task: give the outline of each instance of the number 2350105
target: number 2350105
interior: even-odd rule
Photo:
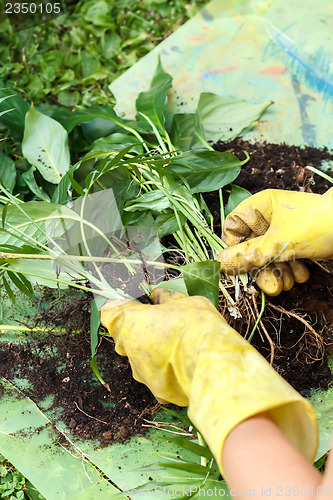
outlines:
[[[62,10],[60,2],[50,2],[46,3],[36,2],[17,2],[13,3],[7,2],[5,4],[5,13],[10,15],[19,14],[25,14],[29,15],[34,14],[60,14]]]

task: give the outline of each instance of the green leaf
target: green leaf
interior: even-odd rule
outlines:
[[[29,245],[33,245],[30,240],[45,242],[48,238],[44,235],[45,229],[51,236],[61,236],[64,232],[64,223],[68,227],[73,223],[73,219],[78,220],[77,214],[65,206],[42,201],[32,201],[30,202],[22,203],[18,206],[10,205],[7,210],[4,222],[4,226],[7,232],[0,230],[0,245],[22,245],[22,239]],[[4,208],[0,206],[0,217],[2,217]]]
[[[135,138],[131,135],[126,134],[122,133],[114,133],[104,137],[100,138],[93,142],[92,147],[90,150],[90,153],[95,151],[102,152],[111,152],[120,151],[127,146],[132,145],[131,149],[129,151],[135,152],[137,154],[142,154],[142,146],[136,143]]]
[[[10,158],[4,154],[0,152],[0,182],[8,191],[12,192],[15,185],[16,179],[16,169],[14,161]]]
[[[61,180],[57,186],[52,196],[51,201],[52,203],[56,203],[63,204],[71,199],[70,188],[71,184],[70,177],[67,176],[69,175],[65,175]],[[71,167],[70,168],[67,173],[71,175],[78,169],[81,164],[81,161]]]
[[[0,89],[0,112],[6,111],[6,114],[1,115],[0,121],[11,130],[13,137],[18,140],[22,140],[24,129],[24,124],[25,116],[29,108],[28,103],[22,98],[20,94],[11,95],[13,94],[12,89]]]
[[[96,348],[98,344],[98,332],[100,325],[100,311],[102,306],[103,306],[107,299],[101,296],[97,296],[91,303],[90,329],[91,331],[91,352],[94,357]]]
[[[57,97],[58,101],[61,105],[71,107],[76,106],[79,102],[81,97],[79,92],[78,91],[70,92],[72,91],[62,90],[64,91],[60,91]]]
[[[14,283],[14,285],[26,295],[31,298],[33,297],[33,290],[31,284],[24,275],[19,276],[15,273],[11,271],[7,271],[7,275],[10,280]]]
[[[60,181],[69,168],[70,162],[70,158],[67,133],[60,123],[45,115],[37,111],[32,105],[26,116],[24,136],[22,144],[22,150],[24,155],[28,160],[31,165],[36,166],[43,177],[50,182],[56,184]]]
[[[161,192],[157,190],[156,190],[145,193],[139,197],[134,200],[127,203],[124,209],[126,211],[140,211],[150,209],[148,210],[159,211],[170,207],[170,202],[168,198]]]
[[[159,238],[161,238],[165,236],[173,233],[180,229],[178,225],[178,222],[176,217],[174,211],[168,210],[168,212],[159,214],[156,218],[154,222],[154,227],[157,233]],[[186,217],[181,213],[179,213],[178,216],[181,225],[184,225],[186,221]]]
[[[120,126],[124,123],[122,119],[118,117],[114,110],[111,106],[106,106],[102,107],[95,105],[87,109],[77,111],[73,112],[68,116],[68,114],[63,120],[59,120],[67,131],[69,134],[74,128],[74,127],[81,123],[92,121],[93,119],[100,118],[110,121],[120,125]],[[110,130],[109,134],[112,132]]]
[[[206,139],[206,136],[204,127],[200,120],[200,119],[197,113],[196,116],[194,131],[194,135],[190,146],[191,149],[202,149],[203,147],[211,150],[213,149],[208,143]]]
[[[23,173],[21,177],[23,178],[27,186],[28,186],[32,193],[42,200],[46,201],[50,201],[50,199],[48,195],[43,190],[39,185],[38,187],[36,180],[34,176],[34,172],[36,169],[36,167],[32,166],[27,172]]]
[[[91,349],[92,357],[90,365],[96,377],[103,386],[108,387],[101,375],[96,362],[95,354],[96,348],[98,344],[98,332],[100,325],[100,310],[106,301],[106,298],[102,297],[103,296],[98,296],[92,301],[91,306],[90,326],[91,332]]]
[[[182,293],[186,295],[188,294],[184,279],[180,277],[172,279],[171,279],[160,283],[153,288],[159,287],[164,288],[168,290],[173,292]]]
[[[90,78],[95,76],[96,77],[94,74],[98,72],[101,68],[98,57],[91,53],[86,50],[82,53],[81,60],[81,64],[82,68],[83,78]]]
[[[99,16],[104,15],[109,13],[109,8],[108,3],[102,0],[99,0],[89,7],[89,8],[86,15],[85,16],[85,20],[89,22],[94,22],[95,18]]]
[[[140,114],[141,113],[149,118],[160,134],[163,136],[165,135],[165,118],[164,113],[167,102],[167,92],[172,86],[172,77],[163,70],[160,59],[151,83],[150,88],[148,91],[140,93],[136,101],[136,106],[137,114],[136,118],[138,123],[143,129],[151,131],[152,130],[148,123]]]
[[[196,120],[196,114],[184,113],[182,114],[175,114],[173,118],[171,133],[171,141],[175,148],[183,151],[187,151],[191,148],[191,144],[193,139]]]
[[[19,273],[20,277],[24,276],[33,285],[46,286],[49,288],[56,288],[65,289],[72,285],[75,279],[79,280],[82,277],[74,271],[70,270],[70,275],[63,271],[61,267],[55,266],[53,262],[49,260],[33,259],[23,259],[7,259],[11,267],[9,268],[14,272]],[[15,250],[20,253],[24,253],[21,248]],[[35,253],[31,251],[28,253]]]
[[[204,129],[207,141],[218,142],[219,140],[228,141],[240,136],[255,126],[258,121],[263,114],[273,102],[255,103],[229,96],[220,96],[210,93],[201,93],[197,109],[197,114]]]
[[[234,184],[231,184],[231,189],[227,204],[225,210],[225,217],[234,210],[237,206],[237,205],[250,196],[251,196],[251,193],[245,189],[238,186]]]
[[[210,459],[214,458],[210,450],[205,446],[200,445],[192,441],[187,438],[177,437],[164,437],[159,439],[164,439],[169,441],[181,447],[190,451],[196,455],[200,457],[204,457]]]
[[[9,285],[8,282],[4,276],[2,278],[2,282],[4,286],[6,292],[8,296],[12,302],[13,303],[15,303],[16,299],[15,293],[14,293],[12,289]]]
[[[121,42],[121,38],[120,37],[117,33],[113,32],[111,33],[107,33],[104,38],[103,41],[102,45],[103,55],[106,59],[109,59],[113,57],[115,53],[119,50]]]
[[[72,186],[75,191],[81,196],[85,196],[85,193],[79,183],[71,176],[69,172],[67,172],[67,175],[70,180]]]
[[[162,468],[168,468],[175,469],[192,473],[197,474],[203,474],[211,471],[208,466],[203,466],[193,462],[187,461],[187,462],[179,460],[175,461],[171,460],[167,462],[161,462],[156,465]],[[149,469],[148,470],[155,468],[155,464],[152,466],[141,467],[141,470]]]
[[[166,169],[179,177],[183,177],[189,185],[192,193],[215,191],[224,186],[234,181],[239,174],[241,167],[244,162],[240,161],[236,156],[229,152],[221,153],[214,151],[192,151],[183,153],[172,159]]]
[[[213,260],[206,260],[208,261],[195,262],[182,267],[182,273],[189,296],[198,295],[207,297],[218,309],[219,286],[220,268],[220,262]]]

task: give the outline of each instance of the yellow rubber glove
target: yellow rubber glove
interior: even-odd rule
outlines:
[[[208,299],[197,296],[188,297],[181,294],[172,295],[164,289],[157,289],[151,294],[155,305],[146,305],[129,301],[108,301],[101,310],[101,321],[115,341],[115,348],[120,355],[128,356],[135,379],[147,385],[158,400],[188,407],[189,418],[204,437],[223,474],[221,459],[225,438],[236,425],[251,416],[267,411],[293,444],[309,459],[313,459],[317,448],[318,433],[315,413],[311,405],[304,399],[285,381],[278,374],[256,350],[234,330],[227,323]]]
[[[295,260],[305,258],[314,260],[333,259],[333,187],[323,195],[308,193],[269,189],[256,194],[241,202],[237,207],[226,219],[223,229],[222,239],[231,247],[221,252],[217,259],[221,262],[221,269],[227,274],[240,274],[251,270],[252,277],[256,276],[258,270],[274,259],[274,263],[269,265],[259,276],[257,283],[268,295],[277,295],[283,290],[289,290],[293,285],[295,281],[301,283],[306,281],[310,275],[304,263]]]

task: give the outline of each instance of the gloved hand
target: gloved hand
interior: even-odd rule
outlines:
[[[223,473],[221,459],[224,442],[228,434],[236,425],[249,417],[266,411],[298,449],[309,459],[313,459],[317,445],[317,428],[315,412],[310,404],[304,399],[285,381],[278,374],[255,349],[234,330],[227,323],[208,299],[198,296],[187,297],[181,294],[173,294],[163,289],[155,289],[152,294],[153,305],[127,301],[108,301],[101,310],[101,321],[115,341],[116,351],[121,355],[128,356],[135,379],[147,385],[158,400],[188,407],[188,416],[205,439]]]
[[[221,263],[221,269],[227,274],[240,274],[250,270],[253,278],[262,266],[266,266],[274,258],[274,262],[258,275],[257,284],[269,295],[277,295],[283,290],[289,290],[293,285],[295,281],[301,283],[306,281],[309,276],[308,270],[302,262],[295,260],[305,258],[314,260],[333,259],[333,187],[323,195],[308,193],[268,189],[254,195],[241,202],[233,212],[227,217],[224,225],[222,238],[230,248],[223,250],[217,258]]]

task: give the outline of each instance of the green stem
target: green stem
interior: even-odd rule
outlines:
[[[52,332],[61,333],[66,333],[66,329],[62,328],[49,328],[31,327],[31,328],[21,325],[20,326],[14,325],[10,325],[0,324],[0,334],[4,331],[19,331],[40,332],[44,332],[46,333],[52,331]],[[81,333],[78,331],[74,332],[77,333]]]
[[[223,227],[225,219],[224,207],[223,198],[222,187],[220,190],[219,188],[219,193],[220,211],[220,217],[221,223],[220,221],[221,227],[221,237],[222,239]]]
[[[263,291],[261,291],[261,295],[262,299],[261,308],[259,315],[252,330],[250,335],[248,339],[248,342],[251,343],[253,336],[258,325],[261,319],[264,312],[265,306],[265,295]]]
[[[50,255],[40,254],[26,254],[24,253],[20,254],[18,253],[0,252],[0,259],[25,259],[48,260],[64,261],[66,262],[75,261],[98,262],[119,263],[142,264],[142,260],[138,259],[119,258],[103,257],[95,257],[72,255],[63,255],[59,257],[54,257]],[[169,268],[179,270],[181,270],[181,267],[172,264],[156,261],[145,260],[145,263],[156,267],[165,268]]]
[[[180,222],[179,216],[177,212],[178,211],[174,209],[175,218],[176,218],[179,229],[177,233],[178,233],[179,236],[182,243],[182,247],[184,251],[186,260],[189,260],[189,255],[188,248],[184,233],[183,228]]]
[[[201,434],[197,431],[197,436],[199,445],[204,446],[205,446],[205,443]],[[206,457],[201,456],[201,465],[205,467],[207,466],[207,461]]]

